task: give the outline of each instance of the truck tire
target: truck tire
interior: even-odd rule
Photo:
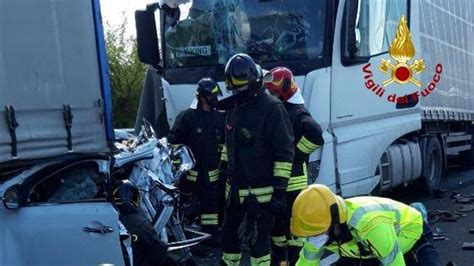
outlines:
[[[441,180],[443,168],[443,162],[442,149],[438,139],[433,136],[425,139],[425,143],[422,156],[422,169],[421,180],[427,192],[431,195],[435,189],[439,188]]]

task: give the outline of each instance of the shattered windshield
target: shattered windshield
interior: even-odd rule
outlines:
[[[203,66],[224,65],[233,54],[241,52],[247,53],[260,63],[281,61],[317,59],[322,57],[325,33],[326,15],[326,0],[195,0],[188,4],[180,6],[181,12],[181,19],[177,25],[173,27],[167,26],[164,30],[165,45],[164,52],[167,68],[196,67]]]

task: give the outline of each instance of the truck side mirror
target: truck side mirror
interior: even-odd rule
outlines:
[[[7,189],[4,194],[2,198],[3,203],[6,209],[12,210],[21,208],[21,190],[20,185],[17,184]]]
[[[135,12],[135,16],[137,39],[137,43],[138,57],[141,62],[152,66],[159,70],[159,64],[161,60],[160,56],[159,49],[155,18],[154,11],[148,10],[138,10]]]

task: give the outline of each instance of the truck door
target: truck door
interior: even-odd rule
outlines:
[[[119,225],[118,214],[110,202],[105,201],[103,188],[104,182],[103,175],[97,173],[95,163],[88,162],[74,167],[75,169],[66,168],[44,178],[32,177],[22,184],[22,195],[25,195],[26,205],[15,210],[0,209],[1,222],[0,227],[1,238],[0,245],[0,265],[92,265],[105,264],[124,265],[119,236]]]
[[[340,174],[341,188],[344,196],[370,193],[378,183],[377,169],[381,156],[391,143],[401,136],[418,129],[421,125],[419,118],[419,104],[408,99],[408,103],[397,104],[396,100],[417,91],[418,87],[411,80],[405,84],[395,82],[383,83],[393,77],[391,71],[382,71],[381,62],[390,60],[390,64],[395,67],[399,63],[388,52],[399,29],[399,23],[402,16],[406,16],[408,28],[402,28],[403,46],[409,45],[408,41],[412,42],[416,51],[417,43],[416,37],[418,31],[417,24],[418,20],[413,19],[413,14],[417,14],[417,5],[413,4],[411,9],[408,0],[382,0],[378,1],[364,0],[348,0],[340,2],[336,24],[336,31],[333,49],[333,64],[331,82],[331,127],[337,139],[337,166]],[[412,65],[414,59],[419,59],[420,54],[415,53],[406,64]],[[419,73],[412,73],[414,79],[421,79]]]

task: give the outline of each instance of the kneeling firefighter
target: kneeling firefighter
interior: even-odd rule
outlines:
[[[229,189],[223,229],[223,248],[222,265],[240,265],[241,255],[241,242],[248,242],[250,247],[250,265],[270,265],[270,237],[275,215],[280,215],[285,211],[287,183],[291,172],[291,165],[294,154],[293,141],[294,137],[288,115],[282,103],[267,93],[262,86],[263,73],[260,66],[256,65],[252,58],[245,54],[235,54],[228,62],[225,69],[225,78],[227,90],[234,95],[220,101],[218,106],[227,110],[225,130],[228,167],[227,174]]]
[[[283,216],[277,217],[272,234],[272,265],[279,265],[283,261],[288,261],[288,265],[294,265],[298,259],[298,255],[303,244],[302,241],[291,236],[290,230],[291,206],[302,189],[306,188],[308,184],[308,175],[307,166],[309,155],[318,149],[324,142],[321,129],[309,112],[304,106],[304,101],[300,90],[297,86],[292,73],[289,69],[282,67],[278,67],[271,70],[266,76],[264,85],[267,90],[282,101],[289,115],[294,134],[295,155],[293,161],[292,169],[287,190],[287,208]]]
[[[214,108],[217,102],[218,96],[222,94],[221,90],[217,83],[211,78],[203,78],[198,83],[198,87],[195,94],[196,96],[190,108],[180,113],[177,118],[168,137],[169,142],[173,144],[184,144],[190,148],[196,160],[196,164],[194,168],[188,172],[184,182],[183,191],[192,193],[198,195],[200,203],[200,219],[202,231],[210,234],[214,236],[211,240],[205,243],[212,246],[218,244],[219,240],[216,236],[218,232],[218,186],[219,172],[218,167],[220,159],[220,150],[223,145],[224,139],[224,113],[218,111]]]
[[[291,226],[291,233],[296,236],[307,238],[302,249],[297,265],[326,265],[339,261],[337,265],[394,265],[398,266],[407,265],[440,265],[438,253],[430,242],[431,232],[427,223],[426,210],[421,203],[415,203],[409,206],[387,198],[375,197],[356,197],[344,199],[334,194],[325,185],[311,185],[300,193],[294,203],[292,211]]]

